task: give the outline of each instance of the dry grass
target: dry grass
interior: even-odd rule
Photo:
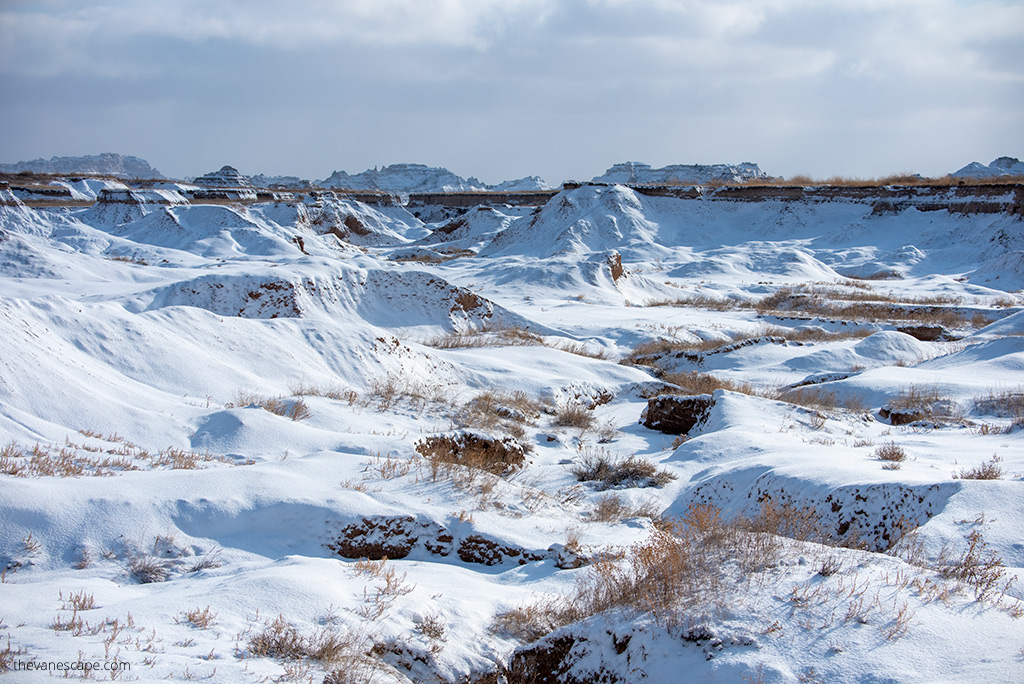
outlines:
[[[1012,175],[980,178],[944,176],[940,177],[924,177],[908,172],[903,172],[875,178],[864,178],[844,176],[833,176],[823,179],[817,179],[805,174],[798,174],[787,178],[755,179],[741,182],[717,181],[708,185],[714,187],[802,187],[813,186],[878,188],[888,186],[926,186],[939,187],[993,185],[1015,185],[1024,183],[1024,177]]]
[[[888,418],[893,425],[907,424],[921,420],[926,420],[946,422],[962,422],[964,417],[961,410],[953,400],[939,393],[937,389],[912,385],[885,403],[880,412],[883,417]]]
[[[1024,427],[1024,389],[1019,388],[1015,390],[993,391],[987,395],[974,398],[974,410],[979,413],[1011,418],[1017,426]]]
[[[147,555],[142,555],[134,557],[129,566],[129,572],[140,584],[156,583],[166,581],[170,574],[170,570],[167,563],[155,557]]]
[[[871,329],[859,327],[851,327],[838,331],[832,332],[819,328],[812,327],[795,330],[765,325],[754,331],[733,334],[729,341],[696,339],[690,340],[668,339],[664,338],[636,345],[620,362],[627,365],[633,364],[657,366],[658,357],[669,355],[683,358],[694,363],[702,364],[706,356],[730,352],[748,346],[759,344],[771,344],[823,342],[863,338],[873,333]]]
[[[683,373],[669,373],[661,374],[661,379],[668,383],[679,386],[682,394],[710,394],[719,389],[780,401],[805,407],[816,411],[842,409],[854,411],[864,411],[864,403],[855,397],[839,398],[837,394],[820,387],[808,386],[784,389],[757,387],[751,384],[723,379],[713,375],[696,371]],[[661,389],[658,393],[672,393]]]
[[[488,326],[478,330],[461,333],[450,333],[426,340],[425,345],[441,349],[472,348],[498,346],[538,346],[543,345],[543,338],[536,334],[524,328],[511,326]]]
[[[337,664],[354,656],[358,651],[358,640],[348,634],[331,629],[321,628],[308,635],[302,633],[285,619],[282,614],[278,617],[265,623],[262,630],[250,636],[248,643],[248,654],[253,656],[273,658],[281,660],[314,660],[328,665]]]
[[[751,395],[762,395],[752,384],[729,381],[710,374],[692,371],[684,373],[667,373],[662,375],[661,379],[668,383],[679,386],[685,394],[710,394],[719,389]]]
[[[345,401],[351,406],[355,404],[359,399],[358,392],[354,389],[344,387],[336,385],[320,385],[313,383],[297,383],[289,388],[293,396],[315,396],[327,398],[339,401]]]
[[[29,449],[12,442],[0,449],[0,473],[18,477],[63,477],[110,476],[129,471],[160,468],[181,469],[194,469],[211,462],[239,463],[226,457],[169,447],[154,453],[115,434],[106,436],[90,431],[85,431],[84,436],[106,442],[106,445],[79,444],[66,440],[64,447],[46,446],[37,443]]]
[[[210,605],[202,609],[197,607],[183,612],[182,617],[184,621],[199,629],[208,629],[215,624],[216,613],[211,610]],[[175,622],[180,622],[177,618]]]
[[[790,315],[795,313],[822,318],[847,321],[881,323],[908,322],[941,326],[946,328],[983,327],[993,321],[977,313],[969,314],[950,306],[960,302],[959,298],[943,295],[924,298],[901,298],[890,294],[884,295],[873,292],[849,292],[833,288],[810,285],[791,287],[784,287],[756,302],[754,307],[760,315]]]
[[[438,336],[425,341],[425,345],[441,349],[476,348],[510,346],[544,346],[580,356],[598,359],[609,359],[609,355],[604,350],[592,351],[584,343],[572,340],[558,339],[547,341],[541,336],[522,327],[490,325],[477,330],[458,333],[454,332]]]
[[[593,482],[598,490],[613,488],[638,487],[660,487],[677,478],[676,476],[663,469],[659,469],[649,461],[634,455],[621,459],[614,458],[602,449],[598,452],[588,451],[572,466],[571,471],[579,482]]]
[[[529,424],[536,420],[545,407],[541,402],[518,390],[510,392],[495,390],[487,390],[479,393],[463,406],[458,418],[461,425],[465,427],[477,427],[483,429],[494,429],[506,427],[511,423],[520,424]]]
[[[384,412],[401,403],[406,402],[423,411],[429,404],[437,404],[449,407],[453,402],[450,393],[450,388],[440,383],[432,384],[390,373],[385,376],[371,379],[366,393],[368,402],[377,401],[377,411]]]
[[[780,547],[760,533],[748,531],[744,522],[724,522],[717,507],[694,504],[683,518],[662,522],[649,538],[631,547],[624,555],[598,558],[579,579],[573,592],[566,596],[523,606],[496,616],[491,629],[509,634],[525,642],[533,641],[559,627],[598,613],[617,608],[651,615],[660,624],[682,626],[694,620],[702,621],[729,601],[729,594],[739,588],[729,580],[725,568],[731,560],[746,568],[762,568],[775,561]]]
[[[629,518],[644,517],[654,520],[659,520],[661,513],[660,509],[655,501],[649,501],[638,504],[631,504],[618,495],[614,494],[605,494],[598,498],[595,502],[589,516],[590,520],[597,522],[615,523]]]
[[[1001,478],[1005,474],[1000,464],[1003,460],[997,455],[993,455],[992,459],[981,464],[973,468],[965,468],[954,474],[954,478],[961,479],[986,480],[996,480]]]
[[[642,306],[649,307],[660,307],[664,306],[686,308],[696,308],[720,311],[732,310],[739,308],[752,308],[747,301],[723,297],[723,298],[694,294],[692,295],[682,295],[674,298],[656,299],[647,300]]]
[[[966,536],[967,547],[958,551],[951,547],[944,547],[933,566],[944,578],[954,580],[972,589],[978,602],[1004,595],[1008,592],[1015,578],[1008,577],[1003,561],[996,551],[990,548],[980,532],[976,530]]]
[[[273,414],[289,418],[294,421],[304,420],[312,415],[308,406],[301,398],[290,402],[283,397],[266,397],[250,392],[238,391],[232,401],[225,404],[225,408],[239,408],[253,406],[257,406]]]
[[[589,430],[594,424],[594,417],[592,411],[587,409],[584,405],[577,403],[570,402],[558,407],[555,412],[554,423],[557,426],[577,428],[581,430]]]

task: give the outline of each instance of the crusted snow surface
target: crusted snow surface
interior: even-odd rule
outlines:
[[[502,674],[509,681],[1018,681],[1024,677],[1022,599],[1024,479],[1024,299],[1014,287],[1021,219],[1005,213],[907,209],[878,214],[868,200],[734,202],[649,196],[616,185],[565,190],[537,211],[493,206],[427,225],[399,205],[368,205],[324,194],[298,201],[241,205],[184,203],[173,187],[142,194],[106,187],[95,207],[31,209],[3,190],[0,217],[0,665],[89,661],[105,679],[113,662],[128,664],[122,680],[321,681],[332,673],[382,682],[451,681]],[[607,568],[629,566],[630,549],[658,538],[660,519],[687,515],[714,506],[725,520],[760,519],[773,552],[756,565],[728,556],[703,580],[711,593],[673,595],[648,612],[628,592],[613,606],[558,620],[528,637],[495,617],[527,606],[542,618]],[[688,435],[663,434],[638,423],[650,397],[671,393],[710,395],[711,403]],[[664,475],[581,482],[590,465],[643,459]],[[994,584],[980,595],[976,576],[947,577],[972,543]],[[764,522],[765,511],[790,511],[819,530],[812,539]],[[895,426],[883,413],[901,401],[925,411],[919,420]],[[48,681],[63,671],[22,670],[1,674],[12,681]],[[899,272],[899,280],[855,280],[842,274],[857,270]],[[487,457],[522,454],[487,471]],[[997,479],[971,479],[987,463]]]

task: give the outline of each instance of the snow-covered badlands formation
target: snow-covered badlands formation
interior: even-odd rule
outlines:
[[[553,194],[542,206],[491,204],[468,208],[410,206],[325,191],[212,197],[170,183],[149,189],[90,179],[68,180],[67,205],[27,206],[7,187],[0,192],[0,669],[12,683],[70,676],[135,680],[390,682],[911,682],[1024,680],[1024,607],[1019,576],[1024,565],[1024,186],[1010,184],[939,187],[665,187],[583,184]]]

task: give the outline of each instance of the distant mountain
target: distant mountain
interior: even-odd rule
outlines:
[[[52,157],[48,160],[42,159],[12,163],[0,164],[0,172],[15,173],[26,171],[36,173],[59,174],[85,174],[105,175],[126,178],[162,178],[164,177],[145,160],[137,157],[110,153],[96,155],[69,157]]]
[[[253,187],[253,182],[232,166],[224,165],[220,170],[208,173],[194,179],[193,183],[198,186],[207,187],[230,188],[248,188]]]
[[[736,165],[723,164],[703,165],[672,165],[655,169],[648,164],[637,162],[626,162],[613,165],[603,175],[593,178],[593,182],[632,184],[700,184],[715,181],[729,181],[733,182],[769,178],[755,163],[744,162]]]
[[[274,187],[294,189],[301,189],[314,187],[309,180],[302,179],[296,176],[270,176],[263,174],[257,174],[250,177],[250,180],[253,186],[261,188],[270,188]]]
[[[491,191],[507,191],[544,190],[549,188],[543,180],[535,176],[504,182],[494,186],[484,183],[475,177],[463,178],[445,168],[431,167],[421,164],[401,163],[379,168],[370,169],[357,174],[349,174],[343,171],[336,171],[329,177],[316,184],[327,187],[390,192],[402,194],[417,193]]]
[[[1024,163],[1013,157],[1004,156],[996,159],[987,166],[977,162],[973,162],[950,174],[950,176],[957,177],[980,178],[988,178],[1011,175],[1018,176],[1024,176]]]

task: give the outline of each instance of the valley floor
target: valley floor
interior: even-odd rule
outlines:
[[[6,196],[0,220],[0,678],[22,682],[65,676],[130,681],[401,681],[1008,682],[1024,680],[1024,537],[1024,259],[1020,216],[907,209],[879,212],[863,202],[733,204],[637,195],[626,187],[583,187],[560,193],[542,208],[485,207],[418,218],[404,209],[328,199],[234,207],[143,200],[66,209],[31,209]]]

